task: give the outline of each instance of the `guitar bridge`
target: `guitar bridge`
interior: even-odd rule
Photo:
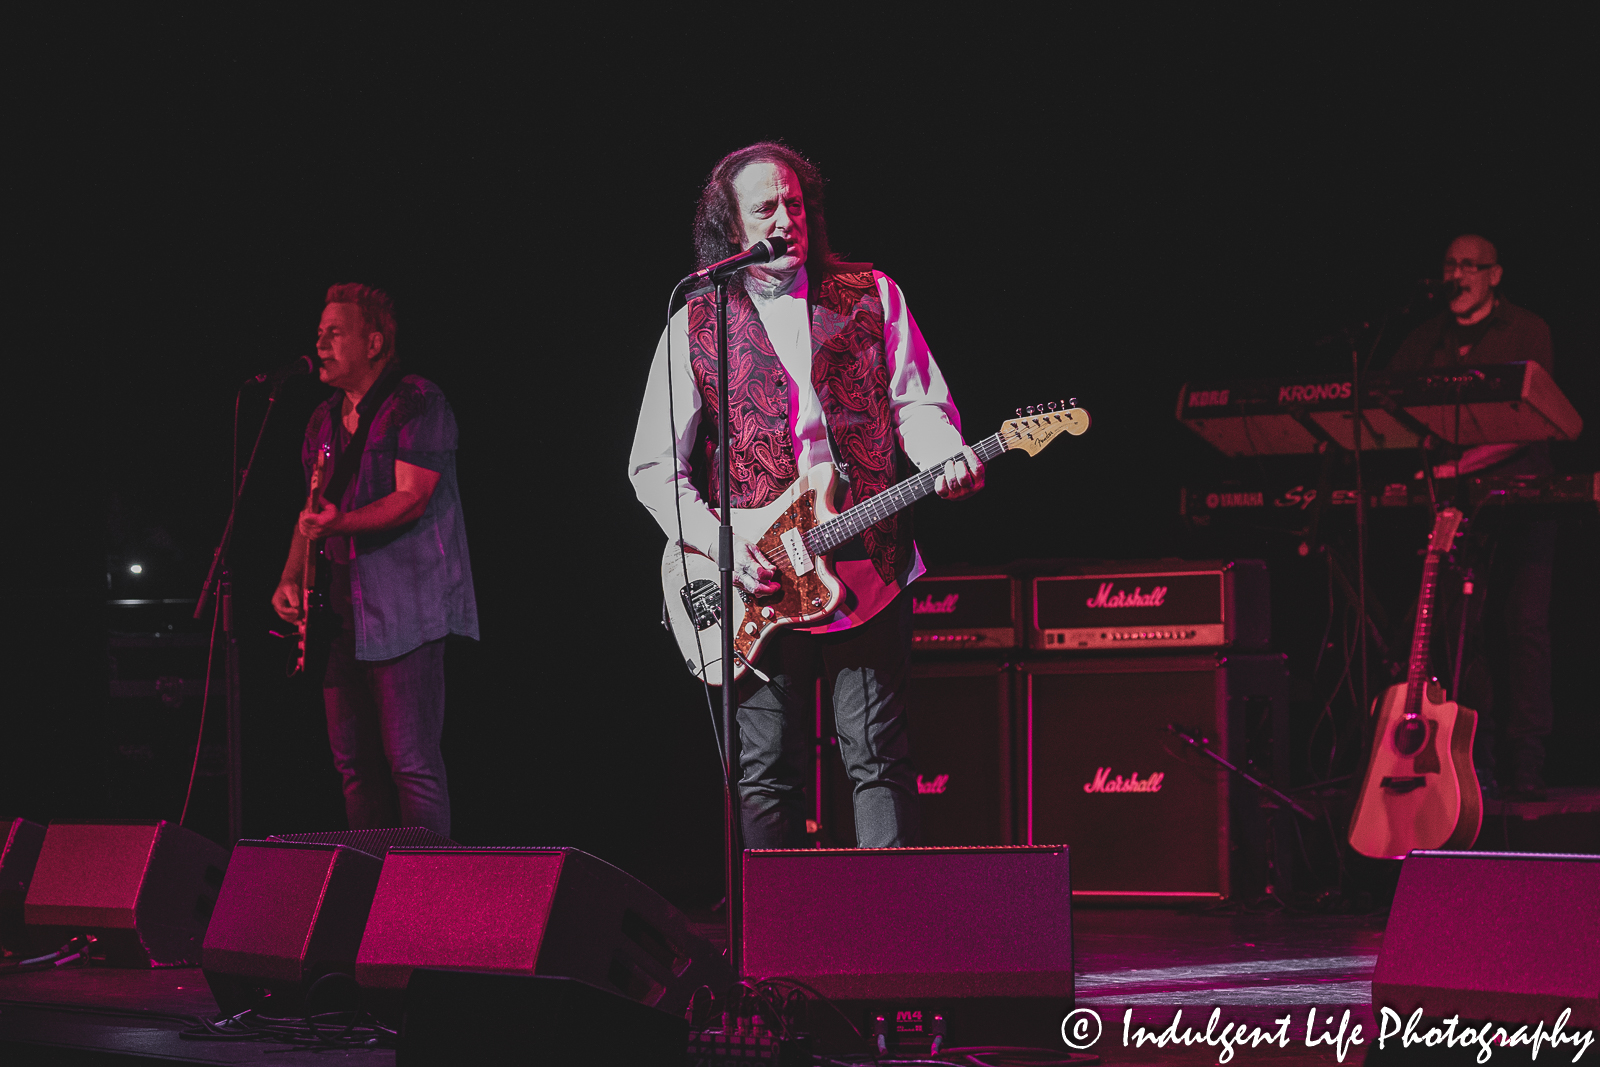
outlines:
[[[717,583],[702,579],[684,587],[679,592],[686,611],[692,623],[697,631],[702,631],[716,624],[720,614],[720,588]]]
[[[1380,780],[1380,788],[1386,791],[1402,795],[1423,787],[1427,783],[1423,776],[1397,777],[1386,777]]]

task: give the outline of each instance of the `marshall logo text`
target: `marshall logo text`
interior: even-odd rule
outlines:
[[[954,614],[960,594],[951,593],[937,600],[931,593],[921,599],[912,597],[912,608],[913,614]]]
[[[1084,784],[1083,789],[1086,793],[1152,793],[1160,791],[1165,772],[1153,772],[1143,780],[1134,772],[1125,778],[1120,775],[1114,778],[1110,778],[1111,768],[1102,767],[1097,769],[1093,781]]]
[[[1132,591],[1121,590],[1113,592],[1113,582],[1104,582],[1100,584],[1096,595],[1085,600],[1088,608],[1110,608],[1157,607],[1161,606],[1168,590],[1167,586],[1156,586],[1147,594],[1141,592],[1137,585]]]

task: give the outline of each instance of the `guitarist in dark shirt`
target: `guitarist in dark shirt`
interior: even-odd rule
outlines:
[[[1461,693],[1448,695],[1479,712],[1482,722],[1473,753],[1484,792],[1514,799],[1543,799],[1544,739],[1552,730],[1550,607],[1557,528],[1555,520],[1492,507],[1482,510],[1471,536],[1477,547],[1472,556],[1478,580],[1470,597],[1449,596],[1436,648],[1453,654],[1462,610],[1467,613],[1468,637],[1461,667]],[[1442,276],[1460,286],[1447,311],[1417,327],[1404,341],[1389,366],[1394,371],[1506,362],[1536,362],[1553,371],[1551,333],[1542,318],[1501,298],[1497,290],[1504,272],[1494,245],[1479,235],[1456,237],[1445,253]],[[1435,467],[1435,476],[1449,478],[1485,473],[1553,474],[1547,443],[1482,445],[1466,449],[1458,459]],[[1490,646],[1504,648],[1504,687],[1496,694],[1487,658]],[[1442,593],[1459,594],[1462,575],[1442,588]]]
[[[303,451],[309,477],[313,457],[326,447],[334,457],[322,508],[302,510],[282,579],[273,599],[274,610],[289,622],[299,620],[304,555],[321,542],[329,578],[328,603],[340,626],[331,646],[323,686],[330,742],[341,775],[351,829],[420,825],[448,837],[451,807],[440,744],[444,710],[444,638],[451,633],[478,638],[475,599],[455,471],[456,422],[442,392],[430,380],[404,373],[395,361],[393,312],[387,295],[366,285],[334,285],[327,294],[317,338],[321,381],[336,390],[309,420]]]

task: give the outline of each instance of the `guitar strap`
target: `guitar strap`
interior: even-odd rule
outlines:
[[[851,485],[851,465],[838,445],[833,434],[825,405],[821,405],[821,412],[826,438],[839,479],[841,489],[847,492]],[[816,294],[808,291],[807,306],[807,325],[815,322],[816,306]],[[812,348],[812,355],[815,360],[816,346],[813,341]]]
[[[836,442],[827,418],[827,414],[825,410],[821,413],[829,446],[842,488],[848,490],[851,484],[850,472],[851,466]]]
[[[359,462],[369,435],[371,425],[377,413],[404,376],[397,365],[391,367],[374,385],[358,407],[358,411],[364,408],[359,417],[357,429],[343,448],[337,447],[341,422],[335,421],[331,428],[331,437],[336,449],[333,459],[333,475],[322,498],[343,509],[343,495],[359,469]]]

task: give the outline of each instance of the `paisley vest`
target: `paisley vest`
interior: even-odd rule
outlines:
[[[849,507],[883,491],[899,479],[899,456],[893,428],[882,302],[869,264],[848,264],[813,283],[808,297],[812,345],[811,381],[819,397],[837,460],[848,465],[849,487],[841,507]],[[728,323],[731,455],[730,502],[735,508],[758,508],[773,501],[798,475],[790,423],[788,379],[751,299],[741,285],[729,286]],[[688,303],[688,331],[692,371],[703,402],[694,474],[696,486],[715,509],[722,499],[715,445],[718,416],[715,296],[705,293]],[[889,517],[862,532],[861,544],[883,582],[892,583],[912,557],[910,510]]]

